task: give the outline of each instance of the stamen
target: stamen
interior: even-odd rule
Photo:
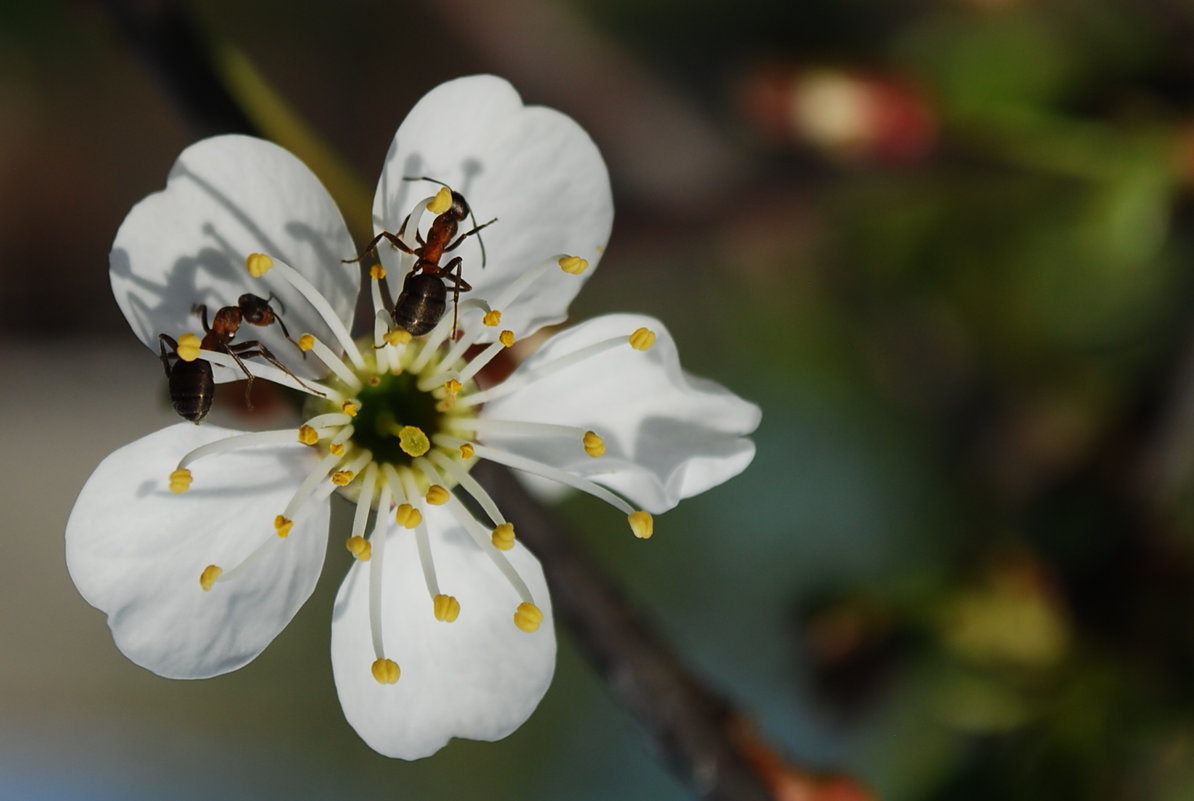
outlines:
[[[315,489],[328,475],[331,470],[340,462],[342,457],[329,453],[321,458],[308,473],[298,487],[284,510],[283,515],[287,517],[293,518],[296,509],[300,507]]]
[[[417,550],[426,586],[433,603],[437,619],[446,620],[440,614],[440,603],[439,597],[451,598],[456,610],[446,622],[454,620],[459,611],[459,604],[454,598],[442,594],[439,587],[427,528],[420,513],[414,532]],[[398,480],[407,499],[412,501],[417,495],[417,487],[415,477],[409,469],[404,468],[400,472],[388,464],[388,473]]]
[[[295,441],[295,433],[293,429],[286,429],[233,435],[199,446],[184,455],[178,464],[178,470],[171,474],[172,480],[177,473],[200,459],[219,453],[230,452],[254,447],[274,445],[293,445]]]
[[[601,440],[594,432],[575,426],[527,421],[460,417],[446,421],[446,425],[456,430],[470,431],[480,434],[498,434],[530,436],[557,436],[570,437],[587,442],[590,434],[599,444]]]
[[[526,270],[517,277],[506,289],[502,294],[491,300],[492,306],[496,308],[508,308],[513,300],[522,294],[525,290],[553,268],[557,267],[567,272],[572,272],[564,267],[564,260],[576,258],[563,254],[557,254]],[[576,262],[568,261],[569,266],[575,266]]]
[[[524,602],[518,606],[514,616],[514,622],[519,629],[525,632],[532,633],[538,630],[543,618],[543,614],[541,610],[532,603]]]
[[[431,505],[443,505],[447,500],[449,496],[449,491],[443,486],[436,484],[432,484],[428,489],[425,498],[426,502]]]
[[[213,564],[207,566],[202,572],[199,580],[201,588],[205,591],[210,591],[216,580],[222,575],[223,571],[219,566]]]
[[[522,601],[533,604],[533,598],[529,589],[516,570],[501,551],[493,547],[487,538],[490,533],[472,515],[454,495],[449,499],[447,506],[457,520],[474,541],[496,566],[511,585]]]
[[[321,429],[346,425],[352,422],[352,415],[343,411],[341,412],[331,412],[318,415],[310,418],[306,421],[306,425],[316,429]],[[345,401],[344,405],[348,406],[351,402]]]
[[[277,274],[297,289],[319,314],[337,339],[356,368],[363,371],[366,365],[349,332],[326,298],[307,278],[290,266],[265,254],[251,254],[246,260],[246,266],[251,275],[259,278],[272,268],[277,269]]]
[[[332,401],[339,401],[345,399],[342,394],[321,383],[306,379],[301,380],[269,364],[265,364],[250,360],[243,360],[239,363],[227,353],[203,349],[199,352],[202,358],[210,362],[243,374],[241,367],[242,363],[251,375],[308,394],[326,398]]]
[[[402,527],[409,529],[413,529],[422,523],[422,515],[419,509],[407,503],[398,505],[395,516],[395,522]]]
[[[512,549],[515,541],[515,535],[513,523],[508,522],[504,522],[493,529],[491,533],[491,544],[500,550],[508,550]]]
[[[355,473],[350,470],[340,470],[332,473],[331,480],[335,485],[340,487],[347,486],[355,477]]]
[[[479,319],[469,314],[474,310],[488,311],[490,307],[484,300],[470,299],[460,302],[458,308],[461,336],[438,362],[437,373],[446,365],[454,365],[475,342],[481,328]],[[452,325],[451,318],[446,314],[439,324],[428,334],[424,337],[422,349],[410,366],[412,372],[421,373],[434,356],[439,353],[439,346],[449,335]]]
[[[654,332],[644,327],[641,327],[632,333],[629,338],[630,345],[637,350],[644,351],[649,350],[655,342],[656,336]]]
[[[287,538],[293,526],[294,521],[289,519],[282,515],[276,515],[274,522],[274,527],[278,537],[285,539]]]
[[[363,476],[359,495],[357,499],[355,511],[349,539],[359,539],[364,540],[363,536],[375,490],[378,468],[375,462],[370,462],[366,468]]]
[[[304,352],[314,350],[316,356],[354,392],[361,388],[361,382],[355,373],[343,363],[339,357],[329,348],[310,333],[305,333],[298,339],[297,344]]]
[[[177,343],[176,353],[181,360],[185,362],[192,362],[199,356],[201,345],[201,338],[192,333],[184,333],[178,338]]]
[[[347,539],[345,545],[347,550],[359,561],[369,561],[372,553],[372,547],[368,540],[361,536],[352,536]]]
[[[398,681],[401,672],[399,667],[394,661],[387,658],[378,658],[372,663],[371,672],[376,681],[382,684],[393,684]]]
[[[476,500],[494,525],[498,525],[506,521],[496,504],[484,488],[473,478],[465,467],[438,450],[432,452],[429,457],[432,462]],[[426,459],[420,459],[415,462],[429,482],[438,481],[439,477]]]
[[[456,395],[463,386],[462,382],[466,382],[470,380],[506,347],[502,342],[494,342],[489,345],[480,353],[472,359],[466,367],[458,371],[434,373],[428,377],[420,380],[417,385],[420,390],[427,392],[438,385],[446,383],[452,383],[457,387],[455,392],[449,391],[449,395]],[[455,378],[449,378],[455,373]]]
[[[589,265],[588,261],[583,258],[574,256],[566,256],[559,259],[557,263],[563,272],[574,275],[580,275],[587,269]]]
[[[307,424],[303,424],[298,431],[297,439],[301,443],[308,446],[312,446],[318,443],[320,437],[318,432],[311,426]]]
[[[384,648],[382,622],[382,593],[384,554],[389,525],[389,509],[392,502],[392,490],[388,481],[382,481],[379,495],[378,512],[370,540],[373,552],[369,567],[369,613],[372,643],[377,660],[381,662],[384,658]]]
[[[341,412],[351,418],[356,417],[360,409],[360,404],[350,400],[346,400],[341,405]],[[312,418],[316,420],[320,418]]]
[[[442,594],[436,594],[433,600],[433,608],[436,619],[442,622],[452,622],[456,620],[460,612],[460,605],[458,600],[453,596]]]
[[[462,459],[467,460],[473,459],[475,455],[475,449],[471,443],[466,442],[459,445],[459,451]]]
[[[441,187],[436,194],[426,205],[427,210],[433,214],[438,215],[442,214],[452,207],[452,195],[450,190],[446,187]]]
[[[492,309],[484,315],[482,319],[484,325],[488,327],[496,327],[500,324],[502,317],[502,312],[497,309]]]
[[[512,330],[506,329],[500,333],[498,341],[507,348],[512,347],[516,341],[514,333]]]
[[[169,477],[169,488],[172,493],[179,494],[185,493],[190,487],[193,479],[191,471],[185,468],[179,468],[172,472]]]
[[[583,448],[588,455],[593,458],[597,458],[604,455],[606,451],[605,445],[603,439],[595,432],[590,430],[586,431],[582,439]]]
[[[640,510],[629,514],[628,518],[633,534],[640,539],[649,539],[653,534],[653,518],[648,512]]]
[[[571,486],[606,502],[628,515],[637,511],[620,497],[600,485],[547,464],[488,446],[475,445],[474,450],[479,457]],[[433,439],[437,445],[448,447],[456,447],[461,440],[442,434],[437,434]]]
[[[514,373],[504,381],[487,389],[457,398],[462,405],[474,405],[505,396],[534,382],[545,376],[559,371],[610,350],[626,345],[628,341],[626,336],[611,338],[594,343],[540,365],[533,369],[522,373]]]

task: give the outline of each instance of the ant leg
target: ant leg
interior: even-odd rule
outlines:
[[[163,333],[159,335],[159,342],[160,356],[167,378],[171,378],[171,366],[168,357],[177,354],[178,344],[173,338]],[[168,344],[170,348],[170,353],[165,349]]]
[[[453,282],[453,321],[451,339],[455,340],[458,327],[458,310],[459,294],[463,291],[469,291],[473,288],[462,278],[462,257],[454,257],[445,267],[440,270],[440,277]]]
[[[251,402],[251,389],[254,381],[254,377],[240,357],[243,351],[240,345],[233,346],[229,345],[223,345],[222,350],[232,357],[247,377],[245,396],[246,405],[250,410],[254,408]],[[252,354],[243,354],[247,356]]]
[[[390,242],[391,246],[408,254],[412,254],[415,252],[401,240],[402,230],[398,235],[385,231],[379,233],[361,250],[359,256],[353,259],[341,260],[341,263],[356,263],[362,261],[369,252],[376,252],[377,246],[383,238]]]
[[[241,357],[248,358],[259,356],[264,358],[277,368],[294,379],[303,387],[314,394],[325,397],[324,393],[318,391],[308,385],[274,356],[270,350],[261,342],[257,340],[241,342],[227,348],[227,352],[235,358],[242,366]]]
[[[478,234],[483,229],[496,222],[496,217],[483,224],[476,225],[470,230],[461,234],[452,242],[444,248],[445,252],[453,250],[461,244],[467,237]],[[478,235],[478,243],[482,254],[481,267],[484,268],[486,261],[486,256],[483,241]]]

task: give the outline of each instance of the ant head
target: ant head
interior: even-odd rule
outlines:
[[[268,300],[247,292],[238,298],[238,307],[244,320],[255,325],[265,325],[273,320],[274,314]]]
[[[471,210],[463,195],[455,191],[452,191],[452,203],[451,212],[454,218],[461,221],[465,219],[471,214]]]

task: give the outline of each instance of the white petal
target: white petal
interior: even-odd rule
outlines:
[[[386,657],[397,662],[402,672],[397,684],[379,685],[370,672],[375,657],[370,630],[369,607],[370,563],[355,563],[342,585],[335,603],[332,632],[332,662],[339,696],[347,719],[367,744],[384,755],[414,760],[435,753],[453,737],[495,741],[511,733],[529,717],[550,685],[555,663],[555,642],[549,596],[538,560],[519,544],[505,554],[527,584],[544,617],[538,631],[528,633],[516,628],[512,617],[521,599],[495,566],[443,507],[426,507],[425,511],[441,592],[455,596],[462,606],[458,619],[451,623],[436,621],[411,531],[392,527],[384,549],[382,616]]]
[[[551,435],[485,433],[480,441],[547,463],[607,486],[654,514],[668,510],[682,499],[700,493],[742,472],[754,457],[754,443],[744,437],[755,430],[762,415],[759,408],[712,381],[686,374],[681,368],[674,340],[658,320],[640,315],[620,314],[591,319],[552,337],[511,375],[512,381],[548,362],[596,342],[629,334],[642,326],[656,332],[657,342],[645,353],[625,345],[556,371],[484,406],[481,418],[563,424],[595,431],[605,440],[606,455],[596,458],[588,457],[578,440]]]
[[[253,659],[281,631],[313,591],[326,551],[328,504],[324,503],[295,525],[285,541],[276,537],[272,522],[293,494],[309,461],[296,456],[296,447],[260,447],[204,458],[191,467],[195,482],[186,494],[171,494],[167,480],[181,456],[196,446],[237,433],[210,425],[179,424],[159,431],[115,451],[98,466],[81,491],[66,527],[66,554],[69,571],[84,599],[106,613],[118,648],[130,659],[158,674],[173,678],[202,678],[234,670]],[[205,593],[198,578],[209,563],[230,570],[270,537],[277,542],[243,573],[220,580]]]
[[[425,176],[447,183],[466,197],[479,224],[496,217],[498,221],[481,232],[487,260],[483,270],[477,236],[471,237],[442,261],[459,254],[463,259],[463,278],[474,287],[468,296],[493,299],[525,270],[558,253],[579,256],[590,261],[590,270],[578,277],[553,268],[503,311],[502,326],[524,337],[544,325],[564,320],[570,303],[599,260],[608,240],[614,212],[607,168],[593,141],[575,121],[554,109],[524,105],[514,87],[500,78],[482,75],[453,80],[432,90],[417,103],[399,128],[385,160],[374,202],[374,228],[396,232],[417,201],[435,193],[438,187],[426,181],[404,181],[404,177]],[[395,292],[401,288],[398,253],[385,244],[379,249]]]
[[[170,172],[166,189],[151,195],[132,208],[119,229],[110,254],[110,276],[115,299],[138,337],[157,354],[160,334],[203,333],[200,319],[190,311],[195,304],[207,304],[209,320],[217,308],[235,304],[243,292],[279,299],[275,307],[293,337],[309,332],[335,347],[330,331],[310,305],[287,283],[270,273],[256,280],[245,270],[245,257],[260,251],[284,261],[306,276],[324,295],[350,328],[359,284],[360,266],[340,263],[354,255],[354,246],[338,209],[315,175],[292,154],[272,143],[246,136],[228,135],[204,139],[183,151]],[[286,342],[276,324],[264,328],[245,326],[237,337],[239,341],[261,340],[288,366],[302,365],[294,345]],[[216,381],[235,380],[244,376],[217,366]]]

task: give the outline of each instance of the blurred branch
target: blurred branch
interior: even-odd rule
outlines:
[[[617,698],[645,724],[674,771],[706,801],[743,801],[771,799],[778,801],[864,801],[871,796],[848,777],[825,777],[791,765],[763,740],[743,713],[686,669],[639,611],[632,606],[554,514],[535,501],[508,471],[479,464],[478,478],[510,507],[519,523],[519,537],[542,561],[552,595],[554,612],[571,629],[579,645]]]

